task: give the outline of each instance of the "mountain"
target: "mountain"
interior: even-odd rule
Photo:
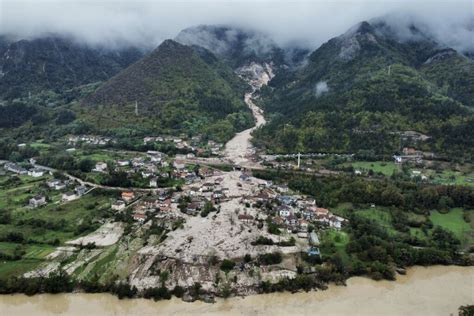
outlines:
[[[133,47],[117,49],[111,49],[92,47],[83,44],[77,43],[70,39],[58,36],[51,35],[45,37],[28,40],[12,40],[6,37],[0,37],[0,99],[7,100],[26,96],[44,91],[52,90],[57,93],[85,84],[106,80],[141,57],[143,52]]]
[[[284,52],[267,35],[249,30],[244,30],[240,28],[227,26],[205,25],[198,26],[187,28],[183,30],[176,36],[175,40],[185,45],[194,46],[199,46],[207,49],[217,56],[227,61],[231,67],[235,69],[251,62],[284,64]]]
[[[293,152],[297,151],[369,153],[380,155],[391,155],[400,151],[405,146],[416,146],[422,150],[435,152],[439,154],[456,153],[461,157],[469,155],[474,144],[463,132],[474,126],[473,107],[473,61],[451,49],[441,46],[430,37],[414,26],[409,29],[411,35],[400,40],[389,26],[379,21],[375,23],[362,22],[341,35],[326,42],[309,56],[307,64],[298,71],[279,74],[270,82],[270,86],[262,93],[262,105],[271,119],[270,123],[256,133],[256,143],[274,152]],[[426,134],[430,137],[428,141],[416,144],[408,142],[403,136],[405,132],[413,130]],[[462,151],[467,145],[469,153]]]
[[[236,69],[253,63],[262,65],[266,64],[271,65],[276,72],[281,68],[291,67],[302,62],[309,52],[307,49],[296,47],[290,47],[282,48],[267,34],[254,30],[225,25],[198,25],[200,26],[190,27],[183,30],[176,36],[175,40],[185,45],[194,46],[199,46],[205,48],[229,64],[231,68]]]
[[[208,133],[221,140],[231,137],[235,132],[251,125],[253,120],[250,112],[242,100],[247,85],[235,75],[229,67],[224,64],[210,52],[204,48],[196,49],[171,40],[166,40],[152,52],[122,71],[99,87],[95,92],[84,99],[82,103],[88,108],[89,118],[101,127],[114,128],[129,125],[140,121],[140,129],[147,128],[154,129],[149,133],[156,133],[156,129],[171,132],[185,131],[191,133]]]

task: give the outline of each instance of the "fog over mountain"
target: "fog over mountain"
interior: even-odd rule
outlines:
[[[320,2],[312,1],[252,1],[248,0],[232,1],[199,0],[189,1],[142,1],[104,0],[99,2],[90,0],[77,1],[69,0],[0,0],[0,34],[21,38],[29,38],[41,36],[47,33],[59,33],[93,45],[119,46],[132,45],[155,47],[164,39],[173,38],[184,28],[201,24],[223,24],[258,30],[268,34],[280,45],[298,44],[310,48],[315,48],[331,38],[340,34],[358,22],[383,16],[401,38],[411,32],[407,31],[413,23],[433,36],[436,41],[463,51],[474,51],[474,13],[473,2],[469,0],[449,1],[406,0],[392,1],[376,1],[364,0]]]

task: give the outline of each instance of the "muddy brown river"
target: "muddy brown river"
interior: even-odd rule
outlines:
[[[177,299],[157,302],[142,299],[122,300],[107,294],[70,294],[26,296],[22,295],[0,296],[0,316],[61,315],[87,316],[130,315],[144,316],[151,315],[270,315],[274,316],[285,315],[415,315],[457,315],[459,305],[474,304],[474,267],[447,267],[437,266],[428,268],[418,267],[410,269],[406,276],[400,276],[396,282],[382,281],[378,282],[359,277],[348,279],[348,287],[332,286],[326,291],[293,294],[283,293],[251,296],[244,298],[233,298],[225,300],[219,300],[214,305],[200,302],[186,303]]]

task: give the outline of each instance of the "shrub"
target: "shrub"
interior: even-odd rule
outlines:
[[[236,265],[235,262],[232,261],[227,259],[224,259],[220,266],[220,269],[226,273],[232,270],[235,266]]]

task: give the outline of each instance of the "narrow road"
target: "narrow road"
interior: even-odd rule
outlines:
[[[127,191],[131,190],[141,192],[155,192],[160,189],[156,188],[143,188],[127,187],[129,188],[122,187],[118,187],[102,185],[86,181],[83,180],[64,171],[49,167],[37,164],[33,164],[33,166],[39,168],[52,172],[56,172],[60,173],[65,176],[69,179],[75,181],[76,181],[82,185],[89,186],[95,188],[99,188],[108,190],[123,191]]]

